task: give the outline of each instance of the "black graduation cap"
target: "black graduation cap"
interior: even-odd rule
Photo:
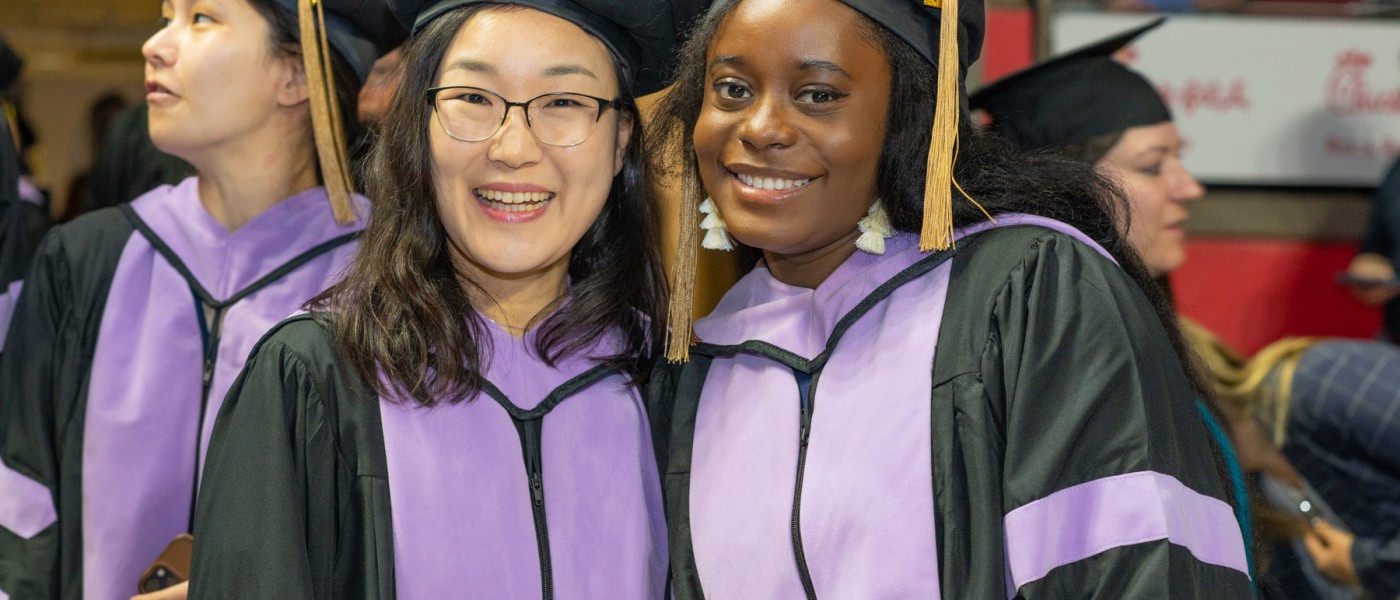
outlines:
[[[920,250],[945,250],[953,245],[952,205],[953,167],[960,119],[966,111],[965,82],[967,69],[979,57],[985,31],[985,7],[982,0],[840,0],[845,4],[863,14],[911,45],[920,55],[937,69],[935,112],[927,161],[923,218],[920,239]],[[957,70],[943,67],[957,64]]]
[[[940,65],[939,54],[941,31],[942,2],[932,2],[916,0],[840,0],[844,3],[889,30],[910,45],[935,68]],[[961,80],[965,78],[967,69],[979,58],[985,32],[985,8],[982,0],[959,0],[957,13],[958,53]]]
[[[330,46],[340,53],[351,65],[362,84],[366,81],[375,61],[403,42],[407,35],[388,10],[383,0],[318,0],[317,4],[323,9],[326,26],[326,36]],[[277,4],[298,15],[300,0],[276,0]]]
[[[1112,55],[1146,32],[1161,25],[1165,18],[1159,18],[1147,24],[1094,43],[1008,76],[982,89],[971,97],[971,107],[985,110],[992,119],[990,127],[1023,150],[1036,150],[1082,143],[1098,136],[1139,126],[1152,125],[1171,120],[1170,111],[1153,85],[1140,74],[1113,60]]]
[[[679,24],[674,20],[670,3],[664,0],[389,0],[390,7],[401,24],[415,34],[434,19],[454,9],[475,4],[514,4],[538,10],[572,22],[602,41],[632,75],[634,94],[640,96],[659,90],[665,86],[673,48],[677,42],[676,30]]]

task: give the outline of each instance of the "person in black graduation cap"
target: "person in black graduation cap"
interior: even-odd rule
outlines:
[[[1146,24],[1011,75],[990,84],[971,97],[972,108],[984,110],[993,119],[989,128],[1023,151],[1055,150],[1098,165],[1123,186],[1129,200],[1129,239],[1147,265],[1152,277],[1161,278],[1185,262],[1184,229],[1190,203],[1202,198],[1205,190],[1180,163],[1181,140],[1169,110],[1154,86],[1141,75],[1112,59],[1112,55],[1146,32],[1160,25],[1165,19],[1156,19]]]
[[[1362,383],[1400,380],[1400,361],[1384,344],[1348,341],[1322,342],[1297,338],[1280,340],[1246,360],[1203,327],[1182,316],[1180,325],[1210,371],[1225,427],[1212,425],[1235,477],[1236,506],[1248,539],[1251,520],[1241,469],[1258,472],[1318,499],[1303,477],[1320,486],[1321,496],[1351,523],[1364,526],[1353,553],[1353,536],[1319,521],[1311,533],[1307,550],[1332,578],[1347,584],[1365,583],[1380,597],[1394,594],[1400,584],[1391,573],[1400,559],[1400,529],[1392,525],[1397,504],[1388,498],[1398,483],[1387,475],[1386,444],[1396,440],[1382,416],[1394,410],[1396,398],[1389,385]],[[1203,190],[1180,160],[1180,138],[1168,107],[1148,79],[1111,58],[1116,52],[1165,21],[1158,19],[1005,77],[971,96],[972,107],[987,111],[992,129],[1023,149],[1056,151],[1095,165],[1123,185],[1129,203],[1128,235],[1158,283],[1166,287],[1166,276],[1185,262],[1183,225],[1191,203],[1201,198]],[[1261,404],[1283,410],[1277,436],[1265,431],[1249,408]],[[1358,480],[1364,480],[1373,498],[1354,499]],[[1288,560],[1272,560],[1272,572],[1278,573]],[[1281,452],[1275,441],[1281,441],[1286,421],[1288,436]],[[1291,398],[1281,405],[1271,405],[1276,397]],[[1215,420],[1202,404],[1203,417]]]
[[[15,598],[126,599],[136,592],[144,571],[176,535],[191,531],[193,507],[214,415],[257,338],[335,280],[352,255],[368,202],[349,187],[343,139],[352,132],[356,91],[378,53],[384,4],[368,0],[320,2],[314,16],[310,0],[169,0],[160,5],[163,26],[143,46],[151,138],[159,148],[191,163],[198,174],[174,186],[160,186],[127,205],[90,213],[51,232],[40,247],[18,302],[0,365],[0,469],[0,592]]]
[[[972,129],[961,94],[963,74],[980,50],[984,14],[977,0],[944,3],[895,0],[741,0],[718,4],[684,48],[675,87],[657,114],[658,140],[688,158],[682,175],[692,180],[681,233],[714,248],[740,243],[762,250],[763,258],[688,335],[685,260],[678,263],[670,357],[688,362],[654,376],[655,403],[670,412],[665,476],[674,591],[677,597],[832,598],[1246,598],[1252,594],[1243,537],[1194,400],[1205,386],[1186,364],[1168,306],[1115,224],[1122,206],[1110,182],[1084,164],[1053,156],[1021,156]]]
[[[403,51],[403,79],[382,123],[366,177],[375,202],[360,252],[343,281],[309,304],[309,313],[283,322],[258,345],[218,417],[197,514],[191,594],[196,599],[662,598],[665,594],[666,540],[657,465],[645,407],[639,392],[664,336],[660,313],[665,283],[657,254],[655,209],[647,195],[640,119],[634,98],[660,88],[676,29],[669,3],[659,0],[403,0],[390,3],[412,36]]]

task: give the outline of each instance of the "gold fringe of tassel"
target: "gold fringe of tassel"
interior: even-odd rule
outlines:
[[[679,237],[676,252],[668,310],[668,332],[666,342],[666,357],[669,362],[680,363],[688,361],[691,340],[693,301],[696,282],[696,265],[699,242],[698,209],[700,190],[694,174],[683,176],[680,212]]]
[[[949,0],[938,2],[925,0],[927,5],[940,7],[940,32],[935,113],[926,168],[923,215],[920,243],[920,251],[945,250],[953,246],[952,193],[954,148],[958,132],[960,113],[959,91],[958,8],[959,0]]]
[[[323,4],[318,0],[299,0],[298,10],[304,66],[309,92],[314,135],[322,176],[335,219],[338,223],[347,224],[355,221],[356,215],[350,200],[353,188],[350,172],[347,148],[339,106],[335,96],[335,83],[326,31]]]

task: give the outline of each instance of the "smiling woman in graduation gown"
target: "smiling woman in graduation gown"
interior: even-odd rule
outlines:
[[[199,174],[177,185],[157,187],[128,205],[95,212],[54,230],[41,245],[21,295],[0,366],[0,590],[14,598],[129,598],[146,568],[176,535],[190,531],[197,482],[216,411],[255,342],[271,327],[328,286],[349,261],[367,204],[332,169],[318,177],[317,158],[336,163],[333,139],[318,153],[313,138],[313,111],[327,116],[332,102],[352,117],[355,90],[378,53],[384,7],[356,1],[355,12],[339,14],[329,5],[330,62],[340,78],[339,90],[309,83],[296,35],[296,3],[289,0],[174,0],[161,7],[164,25],[144,46],[152,138],[159,147],[191,162]]]
[[[1251,595],[1244,545],[1208,435],[1193,405],[1201,386],[1182,365],[1163,298],[1144,288],[1147,271],[1114,227],[1119,201],[1109,183],[1086,166],[1050,156],[1018,156],[972,131],[960,110],[959,71],[975,59],[982,31],[981,2],[945,4],[868,0],[741,0],[716,7],[683,51],[676,87],[661,108],[658,135],[687,152],[710,200],[699,204],[707,247],[724,247],[731,238],[763,251],[764,259],[670,353],[689,362],[652,380],[669,450],[664,467],[674,589],[678,598],[1245,598]]]
[[[391,4],[414,34],[404,51],[404,80],[386,115],[367,178],[375,203],[360,252],[346,278],[317,300],[308,314],[286,321],[261,342],[218,416],[197,513],[191,595],[201,599],[661,598],[664,589],[666,544],[658,471],[646,411],[638,388],[660,346],[664,281],[656,251],[655,212],[647,197],[635,94],[655,90],[675,31],[666,2],[410,0]]]

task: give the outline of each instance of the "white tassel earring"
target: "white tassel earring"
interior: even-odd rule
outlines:
[[[704,249],[731,251],[734,247],[734,240],[727,231],[727,227],[712,199],[707,197],[699,206],[699,211],[706,216],[700,224],[700,228],[706,232],[701,244]]]
[[[858,222],[858,228],[861,233],[855,244],[859,250],[874,255],[883,255],[886,250],[885,239],[894,236],[894,230],[881,201],[877,199],[871,206],[866,216]]]

